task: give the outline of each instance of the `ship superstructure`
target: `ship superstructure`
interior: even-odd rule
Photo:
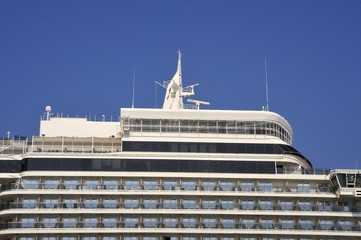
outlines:
[[[51,107],[46,107],[46,114],[40,125],[40,134],[29,139],[3,139],[0,146],[0,239],[39,240],[148,240],[173,239],[185,240],[298,239],[358,239],[361,235],[361,174],[359,170],[315,170],[310,161],[292,146],[293,132],[289,123],[281,116],[273,112],[263,111],[199,110],[201,104],[209,103],[190,99],[195,105],[194,109],[186,109],[183,98],[194,95],[194,85],[184,88],[182,84],[181,57],[179,52],[177,70],[171,81],[165,83],[166,93],[162,109],[121,108],[120,122],[92,121],[86,118],[67,118],[51,116]]]

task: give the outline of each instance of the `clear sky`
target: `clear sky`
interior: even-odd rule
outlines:
[[[131,107],[133,68],[136,74],[135,107],[151,108],[162,104],[164,90],[155,87],[155,81],[170,80],[176,69],[178,48],[182,50],[183,85],[198,83],[196,99],[212,102],[209,109],[236,109],[259,110],[266,104],[264,58],[267,57],[268,69],[270,110],[278,113],[285,117],[293,127],[295,147],[311,160],[316,168],[361,168],[361,154],[357,152],[361,147],[361,8],[361,0],[335,1],[329,0],[275,1],[231,0],[139,1],[13,1],[1,0],[0,6],[0,86],[1,92],[0,137],[5,137],[8,130],[17,135],[31,136],[39,134],[39,119],[46,105],[51,105],[54,113],[73,116],[106,115],[107,119],[119,115],[119,107]]]

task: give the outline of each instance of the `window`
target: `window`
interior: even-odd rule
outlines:
[[[101,237],[101,240],[117,240],[118,238],[114,236],[105,236]]]
[[[47,236],[39,238],[42,240],[57,240],[57,237],[53,237],[49,236],[50,237]]]
[[[84,240],[97,240],[97,237],[93,236],[85,236],[80,239]]]
[[[77,240],[77,238],[75,237],[64,236],[60,238],[62,239],[60,240]]]

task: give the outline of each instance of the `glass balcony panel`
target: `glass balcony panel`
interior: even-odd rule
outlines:
[[[44,236],[44,237],[39,238],[42,240],[57,240],[57,237],[48,236]]]
[[[127,227],[137,227],[139,223],[139,218],[133,217],[128,217],[124,219],[124,226]]]
[[[25,189],[37,189],[39,188],[39,184],[38,180],[28,179],[23,179],[22,182],[22,187]]]
[[[222,209],[227,209],[231,210],[229,209],[234,209],[235,207],[235,202],[232,200],[221,200],[220,202]]]
[[[266,200],[260,200],[259,202],[260,210],[271,210],[273,209],[273,205],[272,201]]]
[[[255,204],[253,200],[243,200],[242,202],[241,200],[241,205],[243,210],[253,210],[255,208]]]
[[[53,228],[55,227],[57,223],[57,219],[55,218],[43,218],[43,221],[42,221],[45,228]]]
[[[98,222],[96,217],[85,217],[83,223],[84,221],[84,227],[87,228],[93,228],[97,227],[97,224]]]
[[[78,201],[77,199],[69,198],[65,198],[64,201],[63,207],[70,208],[76,208],[78,207],[77,203]]]
[[[319,223],[321,230],[330,230],[334,227],[333,222],[334,221],[328,220],[320,220]]]
[[[232,181],[221,181],[219,184],[223,191],[232,191],[235,185],[236,184]]]
[[[273,229],[273,221],[269,219],[261,219],[260,222],[261,228],[266,229]]]
[[[175,218],[164,218],[163,221],[164,227],[167,228],[173,228],[177,226],[177,219]]]
[[[252,182],[243,182],[240,184],[242,191],[253,191],[254,187],[255,189],[255,184]]]
[[[300,210],[303,211],[311,211],[311,203],[307,201],[299,201],[298,204]]]
[[[77,237],[61,236],[63,237],[60,237],[61,240],[77,240]]]
[[[75,189],[79,188],[79,181],[77,180],[64,180],[63,182],[65,189]]]
[[[182,199],[183,208],[188,209],[195,209],[196,207],[196,200],[190,199],[184,199],[183,201]]]
[[[163,182],[163,186],[165,190],[175,190],[177,186],[177,182],[174,180],[166,180]]]
[[[351,231],[352,229],[352,222],[347,220],[341,220],[339,221],[339,225],[341,229],[342,230],[347,231]]]
[[[196,186],[196,182],[192,181],[182,181],[182,182],[181,186],[183,190],[189,190],[187,191],[194,190],[195,190]]]
[[[80,239],[85,240],[97,240],[97,237],[93,236],[84,236]]]
[[[59,203],[58,199],[44,199],[44,206],[47,208],[57,208]]]
[[[216,209],[217,204],[216,200],[203,200],[202,203],[202,207],[205,209]]]
[[[289,210],[287,211],[293,210],[293,202],[291,201],[280,201],[279,205],[281,210]]]
[[[266,192],[271,192],[272,190],[272,183],[259,183],[258,185],[258,189],[261,191]]]
[[[127,208],[139,208],[140,206],[140,204],[139,199],[125,199],[124,202],[124,207]]]
[[[117,218],[113,217],[104,217],[103,220],[104,227],[109,228],[113,228],[117,227]]]
[[[126,180],[124,186],[126,190],[139,190],[140,188],[140,184],[139,180]]]
[[[182,222],[184,227],[187,228],[195,228],[196,226],[196,222],[197,222],[195,218],[183,218]]]
[[[158,223],[158,222],[157,218],[154,218],[146,217],[143,219],[144,227],[149,228],[156,228]]]
[[[284,219],[280,221],[280,222],[282,229],[292,229],[294,228],[294,224],[293,220],[288,219]]]
[[[36,219],[34,218],[21,218],[20,221],[20,226],[23,228],[34,228],[35,226]]]
[[[63,227],[66,228],[75,228],[77,224],[77,219],[75,218],[63,218]]]
[[[302,218],[299,222],[300,228],[304,230],[312,230],[313,226],[313,224],[312,220],[302,220]]]
[[[177,209],[178,207],[178,203],[176,199],[167,199],[163,201],[163,208],[168,209]]]
[[[297,184],[297,192],[310,192],[310,184]]]
[[[84,189],[87,189],[92,190],[97,189],[98,185],[99,185],[99,181],[97,180],[85,180],[83,186]]]
[[[158,204],[158,200],[156,199],[144,199],[144,208],[149,209],[156,209]]]
[[[242,219],[242,228],[251,229],[255,227],[255,220],[253,219]]]
[[[331,211],[331,203],[326,201],[324,202],[318,202],[317,204],[319,212],[320,211]]]
[[[158,182],[154,180],[145,180],[143,184],[145,190],[156,190],[158,186]]]
[[[115,180],[104,180],[103,183],[105,189],[108,190],[117,190],[118,188],[118,182]]]
[[[59,187],[60,181],[58,180],[45,180],[44,183],[44,188],[47,189],[57,189]]]
[[[101,240],[118,240],[118,238],[114,236],[103,236],[102,235]]]
[[[97,208],[98,204],[98,199],[84,199],[84,208]]]
[[[126,236],[122,239],[127,240],[140,240],[140,237],[134,236]]]
[[[223,227],[223,228],[227,228],[231,229],[235,228],[235,220],[233,219],[221,219],[221,220]]]
[[[105,199],[104,198],[103,203],[104,208],[117,208],[118,201],[115,199]]]
[[[217,220],[212,218],[204,218],[203,221],[204,227],[207,228],[216,228],[217,222]]]
[[[209,181],[203,181],[202,184],[204,190],[207,191],[213,191],[214,187],[215,189],[216,183],[217,182]]]
[[[22,206],[24,208],[36,208],[37,206],[37,200],[35,199],[23,199]]]

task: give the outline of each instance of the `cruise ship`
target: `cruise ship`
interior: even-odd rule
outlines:
[[[8,137],[0,141],[0,240],[215,240],[270,240],[361,239],[361,170],[316,170],[308,159],[293,147],[293,130],[285,118],[266,109],[258,111],[214,110],[201,109],[206,102],[193,99],[195,84],[184,88],[182,81],[181,54],[178,52],[178,62],[175,74],[171,80],[163,83],[166,92],[162,109],[121,108],[118,121],[92,120],[85,118],[72,118],[54,114],[48,105],[40,122],[40,135],[29,138]]]

